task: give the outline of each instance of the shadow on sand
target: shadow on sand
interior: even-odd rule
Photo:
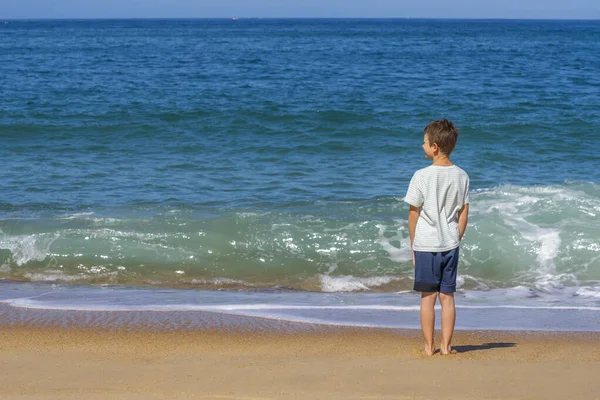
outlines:
[[[479,345],[466,345],[452,346],[452,350],[458,353],[462,353],[481,350],[486,350],[500,348],[507,348],[516,346],[516,343],[510,342],[498,342],[496,343],[486,343]]]

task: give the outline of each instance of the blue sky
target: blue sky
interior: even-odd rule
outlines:
[[[196,18],[229,17],[376,17],[483,18],[521,18],[600,19],[600,0],[404,0],[18,0],[17,0],[0,0],[0,18],[6,19],[17,18],[174,18],[183,17]]]

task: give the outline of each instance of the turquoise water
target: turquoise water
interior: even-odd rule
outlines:
[[[10,21],[0,26],[0,155],[4,172],[0,177],[0,280],[177,288],[394,293],[412,288],[412,266],[407,236],[407,206],[401,201],[413,171],[428,165],[420,147],[424,125],[443,116],[454,120],[462,132],[452,159],[472,176],[471,217],[463,245],[459,279],[460,294],[495,301],[510,292],[520,299],[538,298],[579,307],[600,306],[600,157],[595,149],[600,145],[600,22],[594,21],[358,20],[237,20]]]

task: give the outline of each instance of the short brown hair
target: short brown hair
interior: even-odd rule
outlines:
[[[458,137],[459,131],[452,122],[447,119],[441,119],[429,123],[424,130],[424,132],[428,137],[430,145],[437,144],[441,152],[449,156],[455,147]]]

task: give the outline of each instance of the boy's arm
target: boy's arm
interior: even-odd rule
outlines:
[[[415,235],[417,222],[419,217],[420,209],[421,208],[410,205],[409,213],[408,218],[408,226],[409,234],[411,249],[413,256],[413,266],[415,262],[414,257],[414,251],[412,251]]]
[[[466,203],[459,212],[458,218],[459,240],[462,240],[465,231],[467,226],[468,220],[469,203]]]

